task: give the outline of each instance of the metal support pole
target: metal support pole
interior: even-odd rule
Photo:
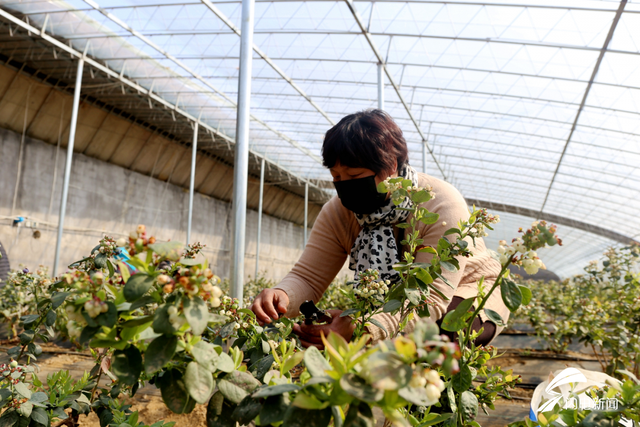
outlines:
[[[242,305],[243,297],[245,242],[248,174],[249,152],[249,130],[252,63],[253,45],[254,0],[242,0],[241,42],[240,51],[238,93],[235,160],[234,165],[233,214],[231,270],[231,296],[238,299]]]
[[[378,87],[378,109],[383,110],[384,110],[384,67],[382,63],[378,63],[377,67]]]
[[[306,247],[307,242],[308,226],[308,208],[309,190],[309,186],[308,182],[305,182],[305,190],[304,221],[304,246]]]
[[[64,175],[59,217],[57,238],[55,251],[53,271],[53,276],[57,275],[58,271],[59,261],[66,209],[73,153],[79,106],[83,69],[84,59],[80,58],[78,61],[76,80],[74,91],[71,122],[69,132],[69,140],[67,148],[67,152]]]
[[[422,165],[423,173],[427,174],[427,145],[425,141],[423,141],[422,146]]]
[[[257,236],[256,253],[256,257],[255,274],[254,278],[257,278],[259,273],[259,263],[260,251],[261,235],[262,221],[263,203],[264,185],[265,163],[264,157],[261,161],[261,169],[260,178],[259,195],[258,218]]]
[[[198,133],[198,122],[196,121],[194,125],[194,130],[192,146],[192,153],[191,166],[190,177],[189,194],[188,217],[186,243],[189,244],[191,243],[192,215],[193,211],[194,185],[195,180],[196,160],[197,149]]]

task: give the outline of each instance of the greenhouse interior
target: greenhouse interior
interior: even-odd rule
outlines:
[[[0,0],[0,426],[191,427],[281,426],[285,427],[570,426],[640,426],[640,205],[640,0],[343,0]]]

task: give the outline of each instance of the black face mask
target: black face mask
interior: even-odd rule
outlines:
[[[334,182],[338,195],[344,207],[357,214],[366,215],[370,214],[387,203],[387,193],[378,193],[374,175],[368,177]]]

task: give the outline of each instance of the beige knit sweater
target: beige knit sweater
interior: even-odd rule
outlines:
[[[298,316],[300,304],[309,299],[317,302],[321,297],[344,264],[361,229],[353,213],[345,208],[336,195],[322,209],[315,222],[306,247],[302,255],[291,271],[276,287],[285,291],[289,298],[287,317]],[[443,317],[452,297],[457,296],[465,299],[476,296],[478,292],[477,282],[484,276],[484,287],[487,292],[495,281],[501,269],[500,264],[489,255],[482,239],[476,239],[475,248],[469,238],[469,243],[473,256],[468,258],[458,257],[460,268],[456,273],[444,272],[443,276],[447,278],[455,290],[438,279],[433,283],[450,301],[445,300],[433,291],[430,296],[430,300],[435,303],[430,309],[431,318],[435,320]],[[419,173],[419,187],[431,186],[436,197],[420,206],[440,215],[436,224],[426,225],[419,223],[418,228],[425,245],[435,246],[446,230],[457,225],[459,220],[467,220],[469,216],[467,204],[461,194],[450,184],[425,174]],[[484,307],[496,311],[506,323],[509,316],[509,309],[503,303],[499,289],[495,290]],[[399,318],[386,314],[378,314],[375,318],[389,331],[395,330]],[[383,339],[386,333],[373,325],[367,326],[375,341]],[[416,255],[416,262],[429,263],[433,255],[419,251]],[[479,314],[483,321],[489,320],[483,311]],[[409,332],[413,327],[415,320],[404,329]],[[497,327],[496,336],[502,331],[503,327]]]

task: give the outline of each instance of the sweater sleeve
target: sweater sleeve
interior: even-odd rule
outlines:
[[[306,300],[312,300],[317,303],[342,267],[348,255],[350,248],[349,242],[353,242],[358,232],[356,219],[350,217],[350,212],[343,207],[338,198],[334,197],[331,201],[324,205],[315,222],[311,232],[306,246],[300,258],[293,268],[275,288],[284,290],[289,299],[289,305],[287,309],[287,317],[296,317],[299,313],[299,306]]]
[[[451,185],[432,178],[427,181],[426,176],[421,174],[420,186],[431,185],[437,197],[421,205],[431,212],[439,214],[439,218],[436,223],[429,225],[418,223],[417,227],[424,245],[436,247],[440,238],[442,238],[445,231],[452,227],[457,226],[458,222],[469,218],[469,213],[467,205],[461,194]],[[438,279],[434,280],[433,284],[447,299],[435,292],[431,292],[428,301],[432,304],[429,309],[430,317],[434,321],[442,318],[446,313],[449,304],[454,295],[459,284],[464,275],[468,260],[466,257],[457,257],[459,268],[455,273],[443,270],[442,275],[447,279],[451,286]],[[395,331],[400,320],[399,313],[394,316],[387,313],[381,313],[373,317],[382,324],[388,332]],[[430,263],[433,255],[425,252],[418,252],[415,256],[415,263]],[[385,332],[374,326],[368,326],[369,331],[375,341],[385,338]],[[407,332],[411,332],[417,319],[413,319],[403,330]],[[455,234],[446,237],[452,242],[455,238]],[[473,245],[472,240],[468,239],[469,246]]]

